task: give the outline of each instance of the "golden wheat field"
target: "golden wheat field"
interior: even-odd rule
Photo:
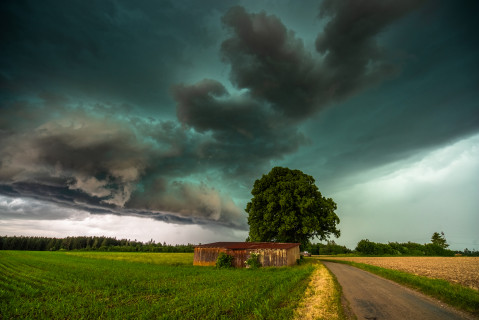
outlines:
[[[422,276],[426,276],[432,278],[444,279],[453,283],[457,283],[474,289],[479,291],[479,257],[327,257],[327,259],[349,261],[367,264],[385,268],[398,270]]]

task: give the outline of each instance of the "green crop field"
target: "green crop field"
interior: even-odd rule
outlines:
[[[250,269],[217,269],[213,267],[196,267],[192,265],[193,253],[133,253],[0,251],[0,319],[90,319],[94,318],[179,319],[289,319],[302,296],[307,285],[308,279],[314,268],[311,264],[292,267]]]

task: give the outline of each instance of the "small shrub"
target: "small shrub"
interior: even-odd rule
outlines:
[[[233,256],[227,254],[223,252],[221,252],[218,256],[216,263],[216,267],[219,268],[231,268],[232,266]]]
[[[259,260],[259,254],[255,253],[251,253],[249,258],[245,261],[246,265],[247,268],[254,269],[261,267],[261,264]]]

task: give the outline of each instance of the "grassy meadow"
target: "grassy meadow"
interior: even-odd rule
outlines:
[[[22,318],[51,319],[131,318],[143,319],[290,319],[304,293],[314,266],[309,263],[293,267],[249,269],[217,269],[213,267],[196,267],[192,265],[193,253],[132,253],[0,251],[0,319]]]

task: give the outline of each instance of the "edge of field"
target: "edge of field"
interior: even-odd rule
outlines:
[[[479,317],[479,292],[470,288],[465,287],[461,285],[451,283],[445,280],[429,278],[424,276],[420,276],[401,271],[384,268],[366,264],[349,261],[323,258],[318,258],[322,261],[326,261],[347,264],[372,273],[418,291],[458,309],[466,312],[476,317]]]
[[[316,270],[311,274],[309,283],[299,304],[294,313],[293,320],[311,320],[316,319],[339,320],[344,320],[355,319],[351,315],[352,313],[343,298],[342,289],[337,280],[334,274],[327,269],[322,262],[316,259],[306,258],[307,263],[313,263]]]

